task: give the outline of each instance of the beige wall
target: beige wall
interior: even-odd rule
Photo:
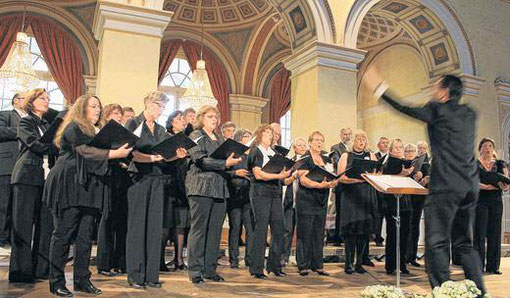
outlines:
[[[389,84],[398,96],[405,99],[409,104],[422,105],[426,100],[425,96],[420,92],[422,87],[428,85],[428,75],[418,53],[409,47],[402,45],[396,45],[390,47],[376,57],[369,67],[376,67],[381,75]],[[415,143],[420,140],[426,140],[426,136],[425,125],[421,122],[410,118],[396,112],[380,101],[374,98],[370,93],[361,86],[358,99],[358,124],[368,135],[370,144],[372,149],[377,150],[375,144],[380,136],[386,136],[390,138],[401,138],[406,143],[410,142]]]

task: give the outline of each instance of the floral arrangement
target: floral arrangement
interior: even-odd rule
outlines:
[[[431,293],[427,295],[414,294],[410,295],[406,295],[402,289],[392,286],[385,286],[381,285],[369,286],[364,289],[361,294],[361,298],[403,298],[407,297],[420,298],[475,298],[480,296],[481,292],[473,281],[468,280],[453,282],[455,281],[449,281],[445,282],[439,287],[435,287]],[[490,296],[486,294],[483,298],[490,298]]]

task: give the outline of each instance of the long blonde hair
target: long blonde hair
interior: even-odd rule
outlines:
[[[78,97],[78,98],[66,115],[63,122],[59,128],[56,134],[54,141],[55,145],[60,148],[60,143],[62,139],[63,133],[68,125],[72,122],[76,123],[82,131],[85,134],[89,136],[95,136],[95,128],[86,117],[86,110],[88,105],[91,98],[96,98],[99,102],[102,112],[103,108],[100,99],[96,96],[88,94]],[[96,124],[100,129],[100,121]]]

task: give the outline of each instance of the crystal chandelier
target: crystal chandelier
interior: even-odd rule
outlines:
[[[203,23],[202,21],[201,47],[200,56],[200,60],[197,61],[196,69],[193,73],[190,85],[186,91],[181,99],[182,104],[186,106],[190,107],[198,111],[202,106],[206,105],[210,105],[216,107],[218,102],[214,97],[211,87],[207,72],[205,68],[205,62],[202,58],[203,52]]]
[[[23,13],[23,20],[22,31],[17,33],[15,41],[3,65],[0,69],[0,79],[4,84],[9,92],[17,92],[19,91],[24,92],[34,88],[38,85],[39,79],[32,68],[32,60],[27,41],[28,41],[28,37],[26,33],[24,33],[24,26],[25,12]]]

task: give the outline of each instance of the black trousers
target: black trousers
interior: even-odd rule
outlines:
[[[338,241],[342,238],[340,234],[340,219],[341,201],[341,197],[343,185],[340,182],[335,188],[335,210],[336,214],[335,219],[335,231],[334,235],[335,241]]]
[[[478,193],[477,189],[465,193],[445,192],[431,193],[425,202],[424,210],[425,218],[425,263],[430,283],[433,288],[440,285],[444,282],[450,280],[450,239],[464,270],[465,278],[474,281],[477,286],[484,294],[485,290],[482,278],[481,264],[478,252],[472,247],[472,240],[471,231],[468,227],[472,226],[474,222]]]
[[[146,175],[129,187],[127,196],[128,202],[128,227],[126,239],[126,258],[128,277],[129,282],[143,285],[146,281],[155,283],[159,282],[160,248],[163,220],[164,184],[165,180],[164,176]]]
[[[420,224],[426,197],[424,196],[413,196],[411,199],[412,212],[411,221],[411,237],[409,242],[407,255],[408,255],[407,261],[409,262],[417,260],[418,246],[420,235]]]
[[[292,249],[292,243],[295,229],[296,225],[296,209],[293,207],[284,210],[284,249],[283,258],[288,264]]]
[[[284,230],[283,215],[283,209],[280,195],[277,194],[272,196],[250,196],[252,209],[254,214],[255,224],[253,244],[251,252],[251,262],[249,270],[251,274],[263,274],[268,227],[271,227],[271,237],[270,248],[266,266],[267,272],[275,272],[280,271],[282,267],[283,241]]]
[[[345,245],[345,270],[354,269],[354,262],[355,258],[356,260],[355,266],[361,266],[362,264],[364,251],[366,250],[366,244],[368,241],[369,235],[367,234],[365,235],[344,235]]]
[[[91,273],[89,270],[89,266],[92,244],[92,240],[95,221],[99,214],[99,209],[83,207],[72,207],[62,210],[59,216],[53,216],[55,228],[51,237],[50,256],[50,284],[56,286],[65,285],[65,267],[68,256],[70,244],[74,241],[74,284],[84,283],[90,279]]]
[[[36,278],[47,279],[49,275],[49,259],[50,241],[53,228],[53,222],[51,214],[48,208],[41,202],[42,186],[36,186],[17,184],[13,186],[12,240],[11,242],[12,246],[9,269],[9,280],[13,282]]]
[[[188,239],[188,273],[190,278],[203,276],[206,278],[211,278],[217,275],[217,260],[219,256],[222,228],[226,213],[226,205],[225,200],[198,196],[189,196],[190,213],[191,221]]]
[[[385,216],[386,222],[386,231],[385,256],[385,269],[388,271],[392,271],[396,270],[396,224],[394,216],[396,216],[396,212],[394,209],[393,212],[388,209]],[[411,222],[412,210],[401,210],[400,213],[400,260],[401,268],[405,267],[407,263],[408,257],[407,258],[408,244],[410,243],[411,229]]]
[[[303,214],[298,211],[297,216],[297,239],[296,258],[298,270],[305,270],[310,269],[314,270],[323,269],[323,253],[326,218],[326,213],[318,214]]]
[[[0,242],[7,242],[10,240],[11,218],[11,206],[12,200],[11,189],[11,175],[2,175],[0,178],[0,238]]]
[[[244,225],[245,233],[245,263],[248,267],[250,263],[250,252],[253,241],[253,236],[254,222],[250,203],[248,202],[244,204],[230,204],[227,201],[227,211],[229,222],[229,238],[228,243],[230,265],[238,265],[239,261],[239,244],[241,236],[242,228]]]
[[[496,198],[491,198],[488,200],[480,200],[476,208],[476,218],[474,232],[474,247],[479,253],[481,261],[481,268],[489,272],[499,270],[501,255],[501,231],[503,208],[503,202],[501,197]],[[485,248],[487,242],[487,251]]]

